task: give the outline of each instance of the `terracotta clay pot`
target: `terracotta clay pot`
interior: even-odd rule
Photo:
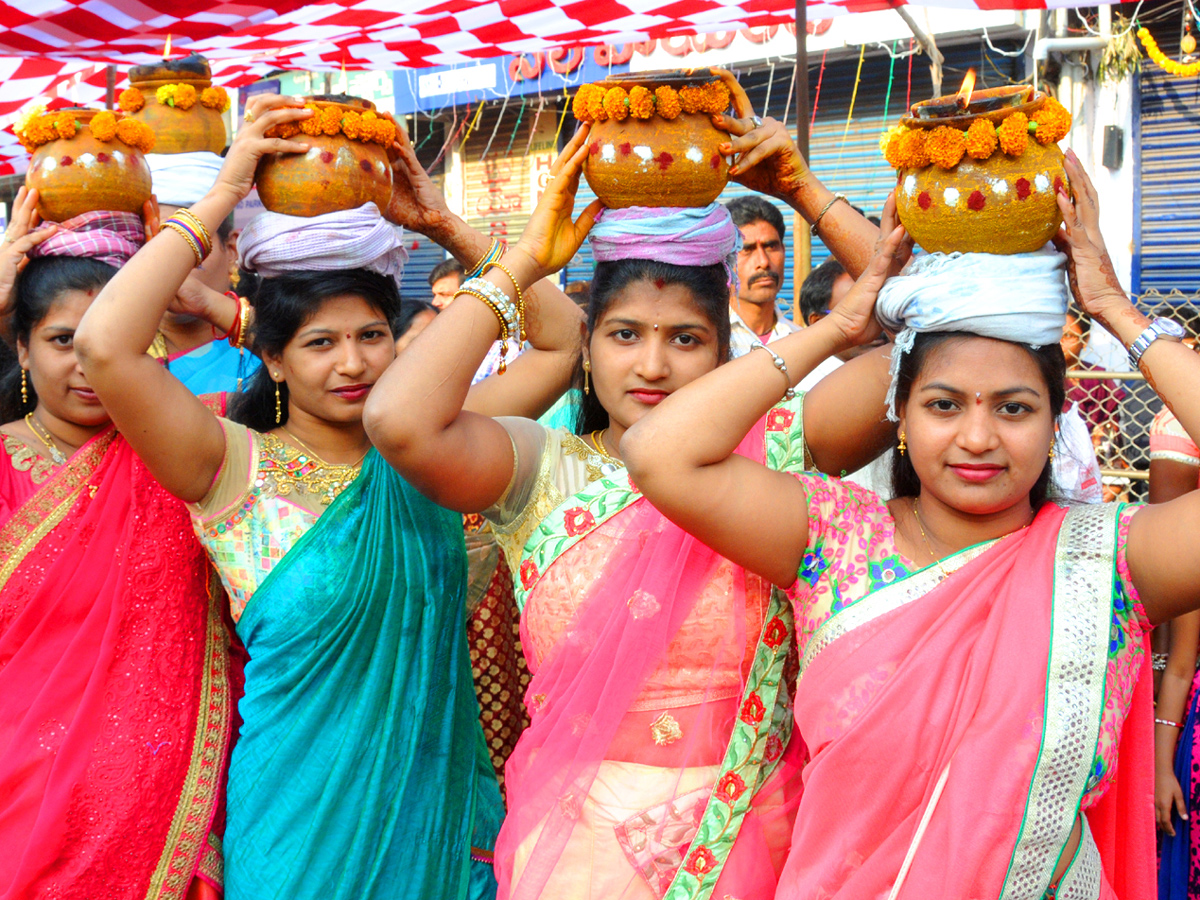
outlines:
[[[729,161],[718,152],[718,146],[731,138],[714,127],[708,114],[681,114],[672,121],[655,116],[645,121],[629,116],[620,122],[612,119],[592,124],[589,136],[589,153],[582,172],[592,190],[607,208],[646,207],[702,207],[714,201],[727,184]],[[653,90],[664,82],[673,85],[708,83],[718,76],[728,85],[737,117],[753,114],[747,96],[730,73],[715,69],[693,74],[649,72],[637,77],[622,76],[606,86],[619,85],[627,89],[639,84]]]
[[[256,183],[260,199],[267,210],[288,215],[307,217],[356,208],[373,201],[382,212],[386,211],[392,195],[392,173],[387,150],[379,144],[349,139],[341,134],[312,136],[301,134],[293,138],[311,146],[306,154],[273,154],[262,158],[257,169]],[[318,98],[309,98],[320,108],[331,107],[359,111],[375,108],[368,100],[348,103],[323,101]]]
[[[82,125],[73,138],[56,140],[38,147],[33,154],[26,176],[26,186],[39,192],[38,211],[45,221],[61,222],[83,213],[98,210],[124,211],[141,214],[143,205],[151,196],[151,173],[142,152],[117,139],[103,142],[96,139],[86,125],[100,110],[69,110]]]
[[[219,154],[228,143],[225,122],[221,113],[202,105],[198,96],[204,89],[212,86],[210,71],[207,61],[195,54],[182,59],[165,61],[159,64],[134,67],[129,72],[130,86],[139,89],[145,98],[145,106],[132,116],[147,124],[156,132],[155,153],[165,154],[206,151]],[[184,110],[159,103],[155,95],[159,87],[176,83],[193,85],[197,93],[197,101],[191,108]]]
[[[902,169],[898,174],[897,209],[901,222],[919,245],[929,252],[979,252],[1009,254],[1036,251],[1052,238],[1062,221],[1055,197],[1057,185],[1068,185],[1061,152],[1056,144],[1042,145],[1031,139],[1025,153],[1011,158],[998,149],[988,160],[978,161],[965,157],[954,169],[946,170],[934,164],[920,169]]]

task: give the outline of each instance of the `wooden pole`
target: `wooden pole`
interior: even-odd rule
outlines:
[[[806,40],[807,36],[807,0],[796,0],[795,11],[796,37],[795,82],[795,112],[797,145],[805,160],[809,159],[810,141],[809,127],[810,115],[808,66]],[[793,215],[793,320],[797,325],[803,325],[799,304],[800,288],[811,267],[811,235],[807,224],[798,212]]]
[[[112,110],[115,108],[116,102],[115,92],[117,71],[115,64],[106,66],[106,108]]]

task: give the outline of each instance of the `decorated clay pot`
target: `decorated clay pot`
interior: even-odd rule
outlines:
[[[620,121],[612,118],[592,123],[589,138],[589,154],[582,169],[588,184],[607,208],[646,207],[702,207],[716,200],[727,183],[729,160],[717,150],[720,144],[730,141],[730,136],[714,127],[709,114],[680,112],[673,120],[656,115],[646,120],[630,115]],[[625,76],[600,83],[604,86],[619,86],[627,89],[640,85],[652,91],[661,84],[676,86],[709,82],[716,76],[726,83],[738,117],[753,114],[747,96],[730,74],[719,70],[704,70],[703,74],[660,73],[652,72],[636,77]]]
[[[965,157],[955,168],[947,170],[933,164],[920,169],[903,169],[899,172],[896,199],[899,218],[918,245],[930,252],[982,252],[1000,254],[1030,252],[1040,249],[1057,231],[1062,220],[1055,197],[1057,186],[1067,184],[1062,153],[1055,143],[1043,146],[1031,140],[1025,152],[1014,158],[998,152],[984,162]]]
[[[220,154],[227,144],[227,135],[223,114],[217,110],[206,106],[198,100],[186,110],[160,102],[157,96],[159,87],[177,84],[191,85],[198,97],[207,88],[212,87],[210,68],[206,60],[196,53],[184,58],[131,68],[129,72],[130,86],[141,92],[146,105],[131,115],[149,125],[157,133],[155,152],[165,154],[204,151]]]
[[[282,214],[307,217],[356,208],[372,201],[384,212],[388,207],[392,192],[392,173],[388,151],[381,144],[351,139],[340,133],[333,135],[295,135],[292,139],[310,145],[306,154],[273,154],[263,157],[257,169],[256,182],[260,199],[267,210]],[[335,108],[344,111],[361,112],[375,108],[369,101],[345,98],[348,102],[331,102],[310,98],[319,109]]]
[[[39,192],[38,211],[45,221],[61,222],[86,212],[97,210],[123,211],[141,214],[144,203],[150,199],[152,186],[151,173],[142,152],[118,139],[99,141],[86,126],[101,110],[70,109],[80,127],[73,138],[54,140],[35,148],[26,175],[26,186]]]

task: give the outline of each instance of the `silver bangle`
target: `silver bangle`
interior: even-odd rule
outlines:
[[[760,341],[752,345],[751,349],[762,349],[768,353],[772,358],[774,367],[783,375],[788,386],[784,395],[784,400],[791,400],[795,398],[796,394],[791,382],[786,363],[783,358],[765,344]]]
[[[518,309],[515,303],[502,288],[483,278],[477,277],[465,281],[458,290],[474,291],[484,294],[494,303],[501,312],[511,335],[520,335],[520,322]]]
[[[825,206],[818,215],[810,227],[810,232],[813,237],[818,236],[818,229],[821,221],[825,215],[834,204],[839,201],[843,201],[849,203],[847,196],[838,192]]]
[[[1168,653],[1152,653],[1151,656],[1153,671],[1164,672],[1166,668],[1168,659]]]

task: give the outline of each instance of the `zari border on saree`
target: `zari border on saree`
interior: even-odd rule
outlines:
[[[109,429],[89,441],[22,506],[16,512],[0,530],[0,590],[6,585],[9,579],[34,547],[61,523],[96,474],[97,468],[117,435],[115,429]]]
[[[229,638],[222,613],[227,597],[216,574],[209,566],[208,605],[206,623],[205,656],[202,668],[201,692],[190,763],[172,821],[165,847],[151,879],[145,900],[164,900],[184,897],[200,863],[205,862],[205,879],[223,885],[223,859],[210,851],[209,836],[224,776],[224,764],[231,735],[233,706],[230,672]]]
[[[1029,790],[1023,819],[1000,897],[1004,900],[1040,899],[1049,886],[1074,825],[1096,753],[1105,699],[1115,565],[1117,522],[1121,503],[1073,507],[1064,519],[1055,549],[1050,649],[1047,671],[1042,739]],[[1087,860],[1076,860],[1084,867],[1062,887],[1074,886],[1072,895],[1096,900],[1082,869],[1088,867]]]

